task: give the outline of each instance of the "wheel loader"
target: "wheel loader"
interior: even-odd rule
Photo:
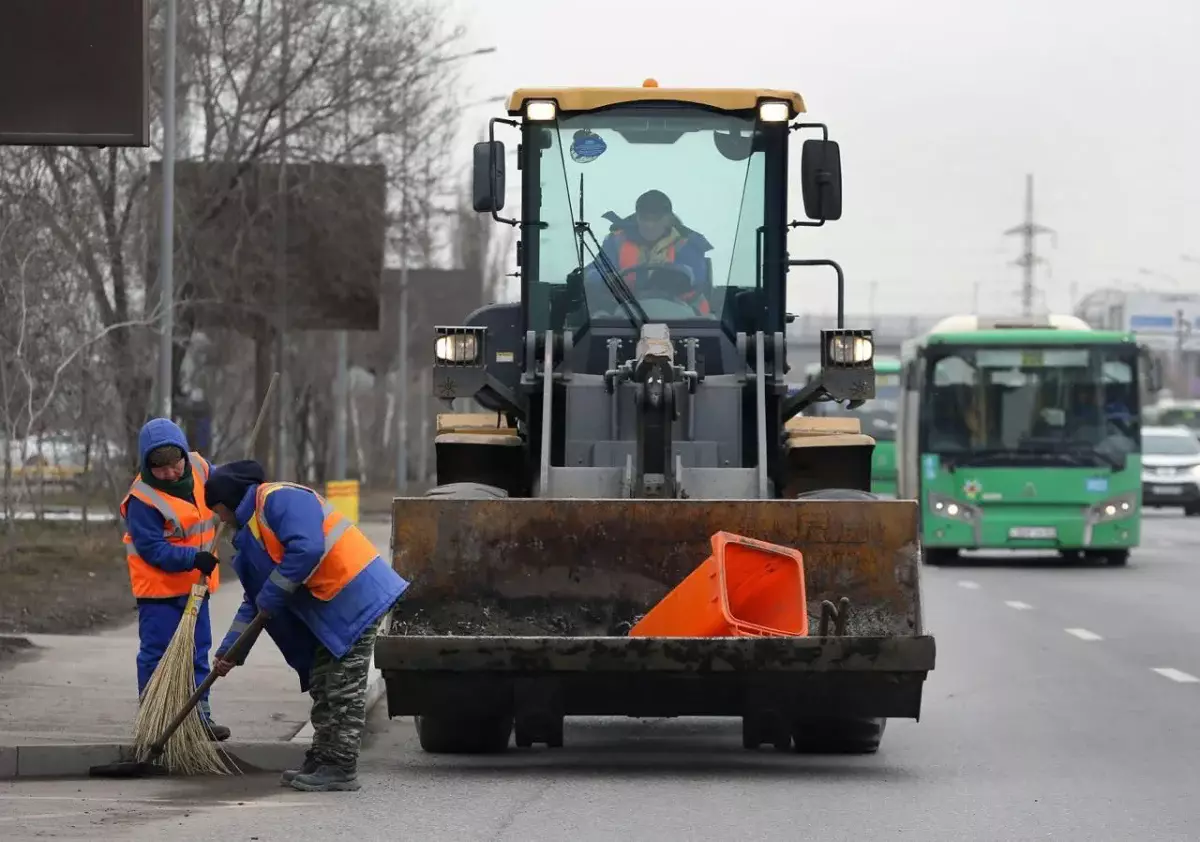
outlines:
[[[853,418],[804,417],[815,400],[857,406],[875,395],[872,333],[845,327],[843,270],[832,260],[791,258],[788,246],[811,250],[814,229],[842,216],[840,149],[823,124],[802,122],[803,98],[785,90],[666,88],[649,79],[641,87],[520,89],[474,149],[473,209],[518,229],[519,301],[484,305],[455,325],[435,326],[432,390],[451,409],[436,419],[436,488],[393,501],[393,566],[413,583],[375,645],[390,717],[413,716],[422,750],[437,753],[488,753],[516,746],[562,746],[565,717],[740,717],[744,746],[808,752],[874,752],[889,718],[919,718],[923,684],[936,656],[922,621],[918,508],[914,501],[879,499],[870,492],[873,441]],[[629,633],[643,616],[711,555],[713,536],[722,532],[797,550],[802,559],[809,633],[647,637]],[[820,332],[820,375],[788,394],[788,283],[810,307],[829,295],[788,270],[820,266],[837,280],[837,327]],[[505,214],[508,152],[496,129],[519,133],[515,157],[521,190],[519,212]],[[791,219],[788,200],[796,146],[804,219]],[[803,130],[815,135],[793,146],[790,136]]]

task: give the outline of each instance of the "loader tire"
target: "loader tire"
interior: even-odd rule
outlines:
[[[489,754],[503,752],[508,748],[512,734],[514,721],[512,715],[498,715],[479,717],[460,715],[423,715],[414,717],[414,723],[422,751],[435,754]],[[461,499],[502,499],[508,496],[504,489],[478,482],[457,482],[436,486],[426,491],[424,496]]]
[[[873,492],[849,488],[831,488],[829,489],[820,489],[797,494],[794,499],[800,500],[807,499],[846,500],[879,500],[884,498]]]
[[[882,718],[840,717],[803,717],[793,724],[793,746],[795,752],[807,754],[868,754],[877,751],[887,720]],[[848,488],[832,488],[804,492],[796,495],[795,499],[862,500],[880,500],[885,498],[873,492]]]
[[[853,717],[805,717],[794,722],[793,739],[795,752],[805,754],[871,754],[877,751],[887,722],[886,718]]]
[[[427,490],[424,496],[429,497],[448,497],[458,499],[498,499],[508,497],[507,492],[502,488],[475,482],[458,482],[436,486]]]
[[[500,715],[482,718],[422,715],[413,718],[422,751],[435,754],[493,754],[503,752],[508,748],[513,728],[513,717],[509,715]]]

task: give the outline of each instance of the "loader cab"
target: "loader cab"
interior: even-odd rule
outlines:
[[[843,329],[844,282],[841,268],[828,259],[789,259],[788,231],[841,218],[840,152],[823,125],[791,122],[805,110],[799,93],[758,89],[661,89],[651,79],[641,88],[518,89],[509,100],[510,119],[492,119],[488,139],[474,149],[473,209],[519,229],[520,303],[483,308],[457,327],[437,327],[435,393],[443,399],[470,396],[489,410],[516,432],[501,443],[524,459],[494,472],[522,480],[507,493],[565,497],[661,497],[766,498],[792,487],[815,488],[830,478],[809,459],[798,469],[786,424],[812,400],[827,398],[862,403],[874,391],[871,332]],[[793,396],[787,390],[786,300],[789,268],[821,266],[836,270],[838,328],[821,332],[821,378]],[[519,132],[520,214],[504,216],[507,182],[505,145],[495,137],[498,123]],[[790,136],[799,129],[820,129],[821,137],[803,141],[799,164],[805,220],[791,219],[788,210]],[[439,478],[467,474],[443,471],[441,452],[468,447],[448,434],[438,440]]]
[[[738,334],[783,334],[786,325],[787,237],[789,229],[841,217],[841,176],[837,144],[825,138],[804,141],[801,179],[807,215],[818,222],[789,224],[787,205],[790,133],[803,125],[789,122],[805,109],[799,94],[775,91],[666,90],[650,80],[641,88],[517,90],[508,103],[513,120],[492,120],[492,139],[475,146],[474,209],[519,226],[518,261],[521,283],[518,332],[569,334],[575,372],[604,373],[612,339],[632,351],[644,323],[667,323],[673,340],[695,339],[706,372],[717,375],[735,370]],[[521,192],[520,219],[504,219],[506,146],[494,137],[496,123],[510,124],[521,133],[517,154]]]

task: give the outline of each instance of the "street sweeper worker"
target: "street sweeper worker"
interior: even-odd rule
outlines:
[[[138,694],[141,698],[180,623],[193,584],[204,583],[211,594],[219,588],[218,558],[211,552],[220,521],[206,503],[204,485],[210,474],[210,465],[199,453],[191,451],[183,431],[168,418],[153,418],[142,427],[138,437],[140,469],[119,508],[126,530],[123,538],[133,594],[137,602],[139,642],[137,661]],[[196,619],[194,668],[197,687],[208,676],[211,627],[207,595]],[[214,723],[207,693],[197,707],[210,738],[223,741],[230,736],[229,728]]]
[[[312,489],[292,483],[266,482],[262,466],[253,459],[228,463],[213,471],[206,485],[207,500],[221,519],[237,529],[233,541],[236,552],[232,565],[245,590],[244,601],[217,652],[214,670],[224,676],[236,665],[223,657],[260,610],[269,616],[264,628],[299,675],[302,690],[311,694],[312,746],[301,769],[283,773],[282,783],[303,791],[358,790],[357,763],[365,723],[368,676],[375,640],[382,620],[409,586],[380,555],[363,533]]]

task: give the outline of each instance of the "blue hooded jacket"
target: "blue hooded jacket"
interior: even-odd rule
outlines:
[[[126,508],[126,526],[138,554],[149,564],[171,573],[186,572],[193,569],[197,548],[174,545],[168,542],[164,533],[165,519],[158,510],[136,498],[130,496]],[[178,425],[165,418],[157,418],[145,423],[139,434],[139,464],[144,477],[151,475],[146,461],[148,454],[156,448],[167,444],[181,447],[190,466],[189,446],[185,435]]]
[[[258,484],[249,485],[234,514],[240,527],[233,540],[237,553],[232,563],[245,591],[245,598],[226,637],[218,649],[218,654],[229,649],[260,608],[271,614],[266,629],[288,661],[301,675],[302,683],[308,680],[304,665],[309,664],[318,641],[338,659],[344,656],[368,627],[390,609],[410,585],[378,555],[331,600],[320,600],[303,587],[290,594],[270,578],[275,573],[292,582],[305,582],[324,553],[323,511],[317,496],[306,489],[284,487],[268,496],[264,513],[268,524],[284,546],[285,554],[278,566],[246,526],[254,515]]]

